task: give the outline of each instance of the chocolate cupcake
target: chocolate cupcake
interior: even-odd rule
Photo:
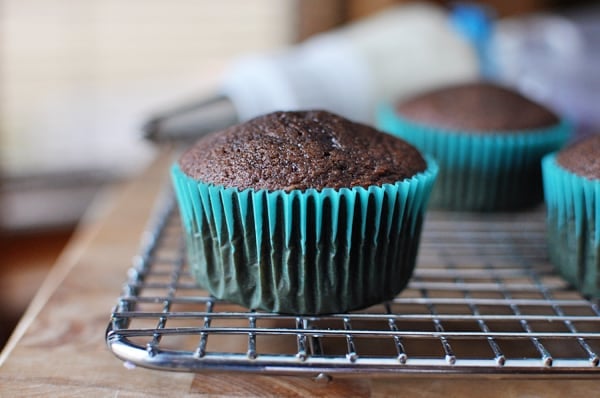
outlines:
[[[215,296],[250,308],[282,313],[313,314],[342,312],[365,307],[394,297],[406,286],[414,267],[424,213],[437,168],[434,161],[423,158],[415,148],[402,140],[324,111],[275,112],[203,137],[183,155],[171,170],[186,237],[189,262],[197,282]]]
[[[545,198],[547,210],[548,243],[550,259],[564,278],[574,285],[586,296],[600,297],[600,133],[583,140],[554,154],[547,155],[542,162]]]
[[[570,124],[561,120],[551,111],[514,91],[492,83],[476,82],[441,88],[395,104],[385,104],[378,111],[378,124],[380,128],[406,140],[439,161],[440,173],[431,200],[431,207],[453,210],[485,211],[508,210],[523,208],[539,203],[542,199],[542,188],[540,162],[544,155],[560,148],[568,138],[571,130]]]

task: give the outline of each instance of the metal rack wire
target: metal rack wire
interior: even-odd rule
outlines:
[[[112,314],[106,335],[107,346],[127,365],[182,371],[225,370],[310,375],[324,377],[358,374],[389,375],[445,373],[480,374],[503,376],[522,374],[595,376],[600,373],[600,310],[595,302],[585,300],[556,275],[547,258],[543,210],[498,215],[476,215],[429,212],[424,228],[416,272],[408,288],[392,301],[351,313],[304,317],[257,312],[214,299],[196,286],[188,271],[178,216],[171,197],[161,208],[130,271],[122,294]]]

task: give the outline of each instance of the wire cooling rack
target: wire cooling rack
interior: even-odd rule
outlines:
[[[600,372],[600,310],[595,302],[585,300],[555,273],[547,258],[543,209],[509,214],[469,214],[429,212],[424,227],[416,271],[408,288],[393,300],[361,311],[323,316],[289,316],[253,311],[212,298],[196,286],[187,268],[179,217],[172,198],[170,194],[151,224],[139,256],[135,260],[106,332],[107,346],[127,365],[179,371],[243,371],[280,374],[304,374],[327,378],[360,373],[368,375],[471,374],[506,376],[520,374],[597,376]]]

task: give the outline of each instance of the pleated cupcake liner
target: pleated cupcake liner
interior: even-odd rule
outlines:
[[[424,153],[431,155],[439,163],[440,172],[430,202],[432,208],[463,211],[489,211],[512,210],[529,207],[541,202],[543,198],[543,193],[540,163],[543,156],[560,148],[567,140],[572,130],[571,122],[564,121],[547,128],[510,132],[470,132],[445,130],[410,121],[400,116],[390,104],[383,104],[378,108],[377,121],[379,128],[408,141]]]
[[[366,307],[395,297],[407,284],[415,265],[422,224],[428,200],[438,169],[434,160],[427,159],[428,167],[426,171],[399,182],[378,186],[315,190],[274,191],[228,188],[204,183],[187,176],[176,163],[172,168],[172,179],[179,206],[186,239],[189,264],[198,284],[215,296],[249,308],[281,313],[316,314],[343,312]]]
[[[545,156],[542,162],[544,193],[547,211],[547,224],[549,255],[550,259],[561,275],[587,296],[600,297],[600,180],[591,180],[577,175],[561,167],[556,161],[556,153]]]

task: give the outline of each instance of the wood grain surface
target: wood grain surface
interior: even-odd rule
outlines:
[[[107,348],[104,341],[104,332],[109,320],[111,308],[115,305],[132,259],[139,247],[141,234],[146,226],[157,195],[166,180],[172,155],[167,151],[160,156],[147,171],[131,182],[113,188],[100,197],[45,281],[0,357],[0,397],[78,397],[83,396],[106,397],[162,397],[167,396],[190,397],[249,397],[299,396],[328,397],[342,396],[415,397],[542,397],[599,396],[600,382],[595,380],[539,379],[488,379],[473,377],[430,376],[372,379],[361,377],[339,378],[324,382],[304,377],[274,376],[228,373],[176,373],[137,368],[128,370]]]

